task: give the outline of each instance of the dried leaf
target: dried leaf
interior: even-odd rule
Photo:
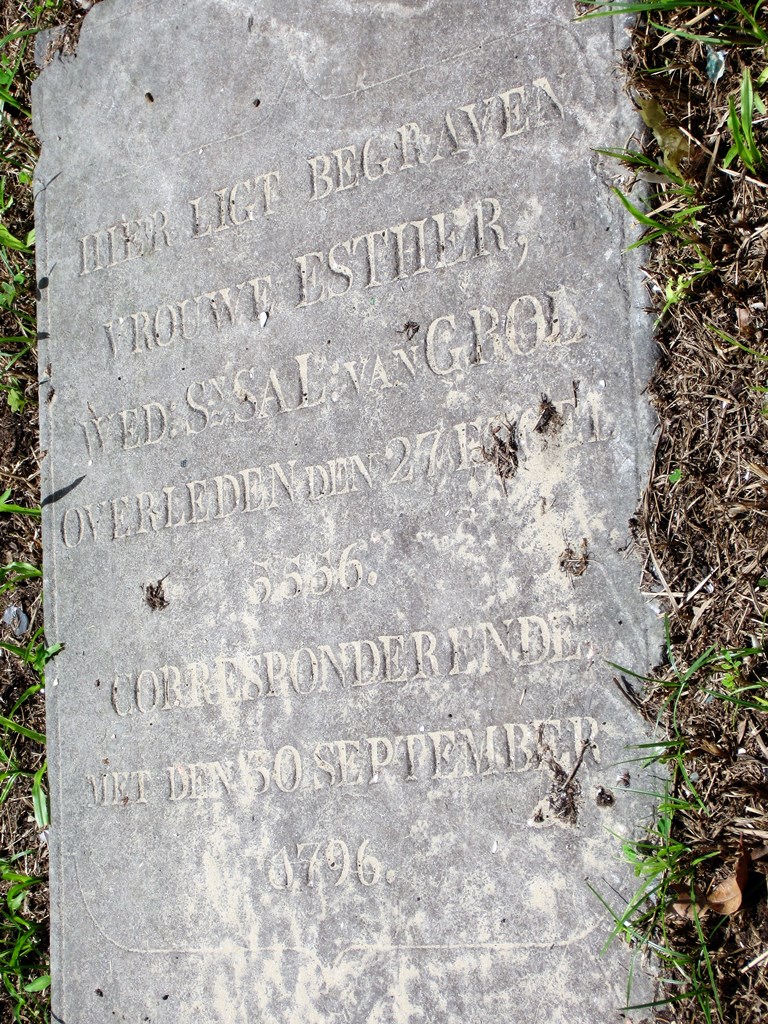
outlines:
[[[680,917],[687,920],[693,920],[692,908],[693,904],[689,903],[674,903],[672,906],[673,911]]]
[[[749,870],[750,858],[749,854],[741,854],[737,861],[734,872],[725,879],[708,894],[707,901],[708,905],[717,913],[727,915],[733,915],[742,907],[743,891],[747,881]]]
[[[684,920],[693,921],[697,916],[701,921],[708,915],[710,907],[706,906],[701,906],[693,902],[681,902],[673,904],[673,909],[676,914]]]
[[[680,175],[680,161],[690,156],[690,141],[680,130],[669,123],[665,112],[660,103],[655,99],[638,96],[637,101],[641,118],[647,126],[651,129],[662,152],[664,163],[674,174]]]
[[[693,921],[697,915],[700,919],[708,913],[708,907],[699,905],[696,900],[691,897],[690,889],[683,885],[676,885],[672,887],[677,895],[678,899],[672,906],[673,911],[684,920]]]
[[[714,757],[723,758],[728,756],[727,752],[717,744],[707,739],[702,739],[697,742],[699,747]]]
[[[741,908],[742,892],[735,874],[731,874],[708,895],[708,905],[717,913],[731,915],[737,912]]]

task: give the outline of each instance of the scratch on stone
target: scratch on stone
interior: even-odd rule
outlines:
[[[350,98],[419,73],[425,72],[431,69],[480,51],[489,44],[495,44],[501,41],[502,36],[487,39],[469,48],[444,57],[439,60],[419,66],[397,74],[385,79],[365,85],[344,93],[326,95],[313,88],[307,80],[303,72],[299,72],[308,91],[324,101]],[[542,20],[528,26],[518,35],[524,35],[541,27],[546,22]],[[551,93],[551,88],[547,92]]]
[[[307,80],[303,72],[299,72],[308,91],[323,101],[343,99],[357,96],[361,94],[430,69],[479,51],[489,42],[496,42],[498,39],[486,40],[467,49],[440,59],[440,60],[419,66],[367,85],[360,86],[348,92],[336,94],[324,94],[313,88]]]
[[[427,71],[431,68],[438,68],[445,63],[476,53],[489,44],[494,44],[502,41],[502,36],[494,36],[457,53],[451,53],[445,57],[441,57],[417,68],[412,68],[408,71],[403,71],[377,82],[373,82],[369,85],[362,85],[347,92],[339,92],[327,95],[312,88],[301,71],[299,73],[306,87],[312,95],[324,100],[333,99],[347,99],[351,96],[356,96],[363,92],[369,92],[380,87]],[[533,84],[538,85],[545,81],[547,86],[541,86],[547,94],[553,98],[562,115],[562,106],[554,96],[552,92],[552,88],[546,79],[538,79]],[[545,24],[544,19],[531,25],[517,35],[523,36],[535,31]]]

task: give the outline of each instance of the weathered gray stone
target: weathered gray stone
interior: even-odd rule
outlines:
[[[641,667],[653,656],[626,525],[638,499],[651,431],[642,392],[651,354],[635,278],[625,267],[626,226],[609,188],[611,170],[593,149],[626,137],[629,114],[613,72],[613,24],[574,25],[569,2],[190,0],[106,0],[87,14],[76,59],[56,60],[41,74],[34,102],[43,155],[38,167],[47,638],[67,645],[49,671],[54,1011],[65,1024],[120,1021],[177,1024],[604,1022],[616,1020],[626,981],[616,954],[598,956],[610,924],[585,880],[607,894],[632,890],[615,835],[628,834],[648,808],[617,781],[641,726],[614,686],[606,659]]]

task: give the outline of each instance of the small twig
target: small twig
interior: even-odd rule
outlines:
[[[743,175],[743,180],[747,181],[756,186],[763,189],[768,189],[768,183],[763,182],[748,175]],[[718,170],[722,173],[734,178],[742,178],[742,173],[733,171],[727,168],[719,167]]]
[[[744,973],[754,967],[768,959],[768,949],[748,963],[745,967],[741,968],[741,973]]]
[[[30,478],[27,476],[20,476],[13,473],[6,472],[4,471],[0,471],[0,477],[9,480],[20,483],[24,485],[28,485]]]
[[[582,743],[582,747],[572,770],[566,779],[563,785],[563,789],[567,788],[574,779],[583,761],[586,751],[591,745],[591,740],[584,740]]]
[[[708,17],[713,13],[714,8],[710,7],[694,17],[683,26],[685,29],[689,29]],[[653,49],[659,49],[674,39],[678,38],[678,31],[671,31],[664,35]]]
[[[643,525],[648,550],[658,576],[665,589],[665,595],[670,601],[674,609],[675,613],[679,613],[679,607],[671,589],[665,578],[655,554],[653,548],[647,523],[645,521]]]
[[[715,574],[715,570],[714,570],[701,580],[699,584],[685,596],[685,603],[690,602],[708,582]]]

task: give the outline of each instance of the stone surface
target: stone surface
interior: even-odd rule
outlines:
[[[586,881],[605,893],[631,891],[618,842],[648,810],[618,779],[642,728],[612,682],[606,659],[643,668],[654,657],[626,525],[639,496],[652,428],[641,393],[652,357],[636,277],[625,265],[626,228],[599,148],[626,137],[629,116],[614,71],[613,24],[574,25],[569,2],[178,0],[106,0],[87,14],[76,59],[54,60],[37,83],[40,305],[47,639],[67,646],[49,668],[54,1011],[65,1024],[150,1021],[154,1024],[510,1022],[583,1024],[617,1020],[626,979],[616,954],[598,955],[610,925]]]

